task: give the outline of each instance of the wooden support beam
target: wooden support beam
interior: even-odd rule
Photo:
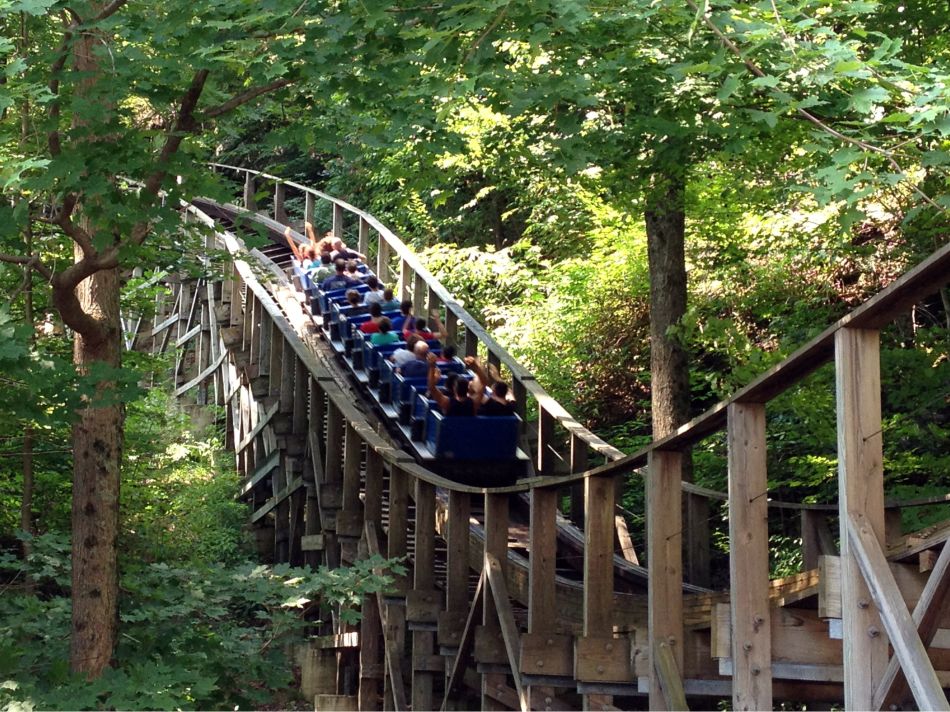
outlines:
[[[557,617],[555,580],[556,582],[557,490],[553,488],[535,488],[531,490],[529,541],[529,589],[528,628],[529,632],[535,634],[556,632],[560,626]]]
[[[881,423],[879,336],[877,331],[844,328],[835,333],[835,347],[841,564],[841,593],[844,637],[843,644],[845,707],[849,709],[871,709],[876,685],[882,678],[888,664],[888,643],[878,611],[871,604],[870,592],[861,574],[848,531],[849,517],[854,514],[863,515],[865,524],[884,544],[884,524],[883,463]],[[879,632],[874,636],[867,635],[871,628]]]
[[[650,453],[646,486],[647,500],[647,517],[648,567],[650,574],[648,585],[648,620],[649,650],[654,651],[662,641],[670,644],[677,669],[683,670],[683,652],[684,630],[683,624],[682,525],[681,483],[682,477],[682,456],[679,452],[655,450]],[[663,709],[666,705],[655,660],[651,659],[649,701],[650,709]]]
[[[861,515],[851,514],[847,522],[849,545],[879,610],[881,619],[901,668],[920,710],[950,710],[948,702],[927,653],[889,567],[880,541],[870,526]],[[876,637],[870,629],[865,635]]]
[[[476,623],[483,614],[484,590],[487,585],[486,572],[484,568],[478,581],[472,601],[461,636],[457,653],[447,682],[445,686],[445,694],[440,710],[444,712],[449,708],[449,704],[453,694],[463,680],[469,655],[475,638]]]
[[[682,679],[671,647],[667,641],[659,641],[653,649],[653,656],[656,660],[655,666],[666,705],[665,709],[672,710],[688,710]]]
[[[413,308],[415,316],[428,319],[425,300],[426,296],[426,284],[422,277],[414,273],[413,278]]]
[[[554,464],[555,458],[553,446],[555,420],[552,414],[539,405],[538,418],[538,446],[536,467],[539,475],[545,476],[554,474]]]
[[[376,267],[376,273],[378,277],[385,285],[391,285],[392,275],[390,264],[391,254],[391,247],[382,234],[378,234],[378,243]],[[393,292],[399,292],[395,288]]]
[[[950,545],[944,545],[935,563],[922,594],[913,611],[913,621],[917,628],[918,635],[925,646],[929,646],[937,632],[940,620],[950,601],[950,559]],[[899,698],[906,692],[906,678],[901,673],[899,658],[895,655],[890,660],[884,675],[875,692],[873,709],[880,710],[888,709],[899,702]]]
[[[584,579],[584,615],[583,628],[585,636],[604,637],[611,635],[613,620],[613,600],[614,582],[613,578],[615,489],[613,477],[589,477],[585,481]]]
[[[585,471],[588,466],[588,447],[586,442],[574,432],[570,434],[570,469],[572,473]],[[570,519],[578,528],[584,529],[584,482],[579,482],[571,486],[570,503]]]
[[[507,494],[485,494],[484,517],[484,527],[485,537],[484,554],[493,555],[499,562],[503,576],[507,567],[509,518],[509,500]],[[484,595],[482,618],[483,634],[501,643],[501,633],[497,607],[491,595]],[[481,697],[481,709],[486,710],[501,709],[489,690],[500,684],[505,684],[505,674],[486,672],[482,674]]]
[[[434,567],[435,493],[434,486],[420,479],[415,479],[415,537],[413,557],[414,563],[414,589],[418,591],[432,591],[435,587]],[[412,706],[414,710],[428,710],[433,708],[433,672],[426,670],[416,670],[414,664],[412,672]],[[412,637],[412,659],[430,657],[434,651],[434,633],[428,630],[414,630]]]
[[[243,193],[244,207],[250,211],[256,211],[255,182],[255,176],[250,172],[246,172]]]
[[[270,422],[277,413],[280,405],[276,403],[269,408],[253,427],[243,438],[235,449],[235,453],[239,454],[252,443],[255,439]]]
[[[280,182],[275,183],[275,189],[273,205],[273,216],[275,221],[283,225],[288,224],[288,219],[285,207],[286,186]]]
[[[384,651],[386,668],[388,673],[386,681],[390,697],[393,703],[393,709],[397,712],[409,709],[403,679],[402,664],[403,652],[397,638],[391,635],[392,631],[391,622],[386,615],[387,607],[384,601],[383,592],[376,592],[376,600],[379,614],[383,628]],[[376,527],[371,523],[367,523],[364,532],[365,540],[367,544],[367,551],[370,556],[380,555],[380,549]]]
[[[519,662],[520,638],[507,588],[501,563],[495,556],[486,552],[484,565],[498,619],[507,656],[519,701],[520,711],[528,712],[528,705],[526,692],[522,685]]]
[[[732,658],[734,662],[732,707],[736,710],[772,709],[771,644],[769,601],[769,565],[765,405],[750,403],[733,403],[728,406],[728,455],[730,594],[732,629]]]
[[[314,213],[314,194],[309,191],[305,192],[304,221],[307,222],[313,223]]]
[[[344,234],[344,216],[345,212],[343,207],[335,202],[333,205],[332,232],[334,236],[342,239]]]
[[[389,518],[387,534],[388,550],[386,555],[390,558],[404,557],[407,553],[408,507],[408,475],[397,466],[392,466],[389,481]],[[404,594],[407,588],[407,582],[405,576],[395,576],[394,589]]]

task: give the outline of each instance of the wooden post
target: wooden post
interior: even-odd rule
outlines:
[[[355,428],[348,422],[345,429],[345,445],[343,471],[342,512],[338,515],[337,532],[340,537],[345,537],[343,544],[343,562],[352,562],[356,552],[356,544],[363,529],[362,505],[360,498],[360,476],[362,461],[362,442]]]
[[[412,274],[410,266],[405,259],[400,258],[399,294],[399,299],[404,301],[409,299],[412,297],[411,288],[411,280]]]
[[[257,208],[255,194],[255,178],[253,174],[249,172],[245,172],[245,178],[244,189],[243,193],[244,197],[244,207],[250,211],[256,211]]]
[[[884,675],[888,662],[888,640],[878,612],[860,572],[848,531],[848,520],[854,514],[860,515],[865,526],[870,527],[882,548],[885,542],[879,344],[878,331],[842,328],[835,335],[835,354],[839,479],[839,507],[841,562],[840,582],[842,615],[845,707],[849,709],[872,709],[875,686]],[[873,636],[867,634],[872,628],[879,632]]]
[[[539,475],[552,475],[554,466],[554,453],[552,449],[553,445],[554,429],[555,418],[539,403],[538,437],[537,468]]]
[[[588,454],[587,443],[575,434],[571,434],[570,441],[571,474],[586,471],[588,462]],[[584,511],[584,482],[571,485],[570,504],[570,519],[580,528],[584,527],[585,516]]]
[[[446,339],[448,343],[458,346],[458,319],[456,314],[451,309],[447,309],[446,312],[444,325],[446,330],[447,335]]]
[[[336,534],[336,507],[328,507],[321,499],[323,492],[322,483],[336,489],[343,485],[343,452],[344,418],[331,399],[328,405],[326,421],[325,463],[324,468],[324,482],[317,481],[317,490],[324,530],[325,554],[327,565],[332,568],[340,565],[338,542]]]
[[[509,500],[507,494],[485,494],[484,513],[485,553],[493,555],[501,563],[503,578],[507,569],[509,516]],[[497,642],[497,647],[501,649],[501,629],[497,609],[490,590],[486,585],[484,592],[483,616],[482,623],[487,638],[494,638]],[[505,674],[487,672],[482,674],[481,710],[494,710],[503,709],[491,694],[492,689],[500,686],[506,686]]]
[[[313,223],[314,209],[314,196],[309,190],[305,194],[304,221],[307,222]]]
[[[275,221],[283,225],[287,225],[288,221],[287,215],[285,209],[285,185],[279,182],[275,184],[274,203],[274,208],[273,212]]]
[[[469,493],[449,490],[448,531],[446,541],[446,612],[440,621],[440,647],[453,648],[458,649],[467,613],[469,609],[469,552],[471,507]],[[455,660],[454,655],[446,656],[446,679],[450,676]]]
[[[376,269],[376,273],[379,279],[383,284],[390,285],[392,278],[390,266],[391,249],[389,244],[381,233],[378,236],[378,243]],[[394,293],[399,290],[394,289]]]
[[[414,314],[418,317],[427,318],[425,299],[426,295],[426,283],[418,274],[413,271],[413,304]]]
[[[357,250],[361,253],[368,256],[369,242],[369,237],[370,225],[362,216],[359,219],[358,245]]]
[[[378,710],[382,708],[383,648],[382,634],[382,623],[375,594],[364,597],[361,608],[360,637],[360,664],[359,709],[364,710]],[[379,454],[371,448],[367,448],[363,521],[374,528],[381,527],[383,487],[383,461]],[[360,545],[365,547],[366,542],[362,541]]]
[[[670,644],[679,671],[683,671],[683,626],[682,563],[682,456],[680,452],[654,450],[649,455],[647,486],[647,532],[649,581],[648,590],[648,630],[650,670],[649,709],[666,709],[667,704],[662,691],[657,671],[657,649],[661,641]]]
[[[478,338],[476,334],[472,329],[466,328],[465,332],[464,355],[467,356],[478,356]]]
[[[405,557],[407,553],[408,503],[408,475],[394,465],[391,470],[389,482],[390,505],[387,538],[387,558]],[[406,620],[405,605],[387,604],[385,608],[385,636],[387,643],[400,652],[405,649]],[[395,576],[394,588],[397,595],[404,596],[407,588],[406,576]],[[387,692],[386,696],[387,700],[392,698],[391,684],[404,685],[403,680],[392,681],[387,677],[386,682]]]
[[[546,643],[556,633],[560,633],[556,602],[556,583],[557,489],[536,487],[531,490],[529,541],[530,551],[529,565],[528,620],[528,636],[544,636]],[[544,700],[551,697],[553,689],[545,687],[528,686],[527,693],[530,709],[542,709],[546,706]],[[524,660],[522,671],[538,674],[557,674],[563,671],[551,670],[550,660],[540,658]]]
[[[333,205],[332,232],[334,236],[342,239],[344,232],[344,209],[339,204],[335,203]]]
[[[434,485],[420,479],[415,480],[415,535],[414,558],[414,588],[416,594],[435,596],[434,555],[435,491]],[[412,642],[412,709],[417,710],[433,709],[433,673],[427,664],[434,652],[434,633],[430,630],[414,630]]]
[[[728,458],[731,634],[733,669],[733,710],[772,709],[771,641],[769,594],[769,566],[765,405],[752,403],[734,403],[728,406]]]

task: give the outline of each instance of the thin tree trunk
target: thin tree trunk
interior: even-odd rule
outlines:
[[[652,184],[647,197],[645,213],[651,288],[651,387],[653,438],[658,439],[666,436],[688,421],[690,416],[690,391],[687,355],[679,340],[669,334],[670,329],[681,322],[687,308],[687,278],[685,260],[685,219],[686,161],[684,157],[665,155],[654,171]],[[686,495],[683,499],[685,512],[684,554],[687,579],[698,585],[708,585],[710,580],[709,539],[709,507],[706,499],[693,495]],[[692,461],[688,450],[683,459],[683,480],[692,481]]]
[[[124,429],[124,410],[115,391],[115,382],[108,374],[97,384],[94,400],[77,412],[72,432],[74,462],[72,504],[72,623],[70,653],[70,669],[91,678],[99,677],[111,660],[117,635],[118,619],[118,579],[117,548],[120,471]],[[80,373],[87,375],[97,367],[118,368],[121,364],[120,289],[118,269],[99,270],[78,284],[75,290],[78,306],[54,290],[54,297],[64,319],[77,316],[76,308],[84,314],[84,319],[74,319],[74,361]],[[101,66],[103,46],[110,41],[99,31],[87,31],[73,45],[74,68],[80,78],[75,86],[77,97],[95,97],[99,83],[110,81]],[[97,227],[80,215],[81,226],[91,237]],[[75,259],[78,263],[84,256],[79,244],[74,246]],[[102,10],[102,2],[93,2],[90,7],[94,15]],[[90,136],[88,141],[109,140],[105,137]]]
[[[687,296],[687,278],[685,266],[685,173],[669,171],[665,173],[655,172],[645,211],[650,278],[651,376],[653,438],[659,439],[672,432],[689,419],[689,375],[686,354],[676,338],[670,338],[668,330],[679,323],[686,312]]]
[[[22,461],[23,488],[20,511],[20,529],[28,534],[33,534],[33,520],[32,513],[34,482],[33,453],[33,429],[31,423],[26,423],[24,427]],[[33,309],[32,264],[27,264],[25,268],[24,285],[24,321],[29,328],[31,347],[35,342],[35,329]],[[20,148],[25,151],[29,137],[30,115],[30,103],[25,99],[21,107],[21,119]],[[26,12],[20,12],[20,55],[26,58],[29,53],[29,38]],[[33,231],[31,206],[27,205],[27,216],[24,235],[26,255],[33,256]],[[32,552],[32,542],[28,539],[23,539],[22,551],[25,558]]]
[[[118,586],[117,550],[120,468],[123,438],[124,410],[119,403],[98,406],[92,403],[79,411],[73,429],[74,469],[72,508],[72,627],[70,662],[73,671],[84,673],[91,678],[99,676],[111,660],[117,634]],[[118,368],[121,361],[118,270],[112,269],[98,272],[80,284],[77,291],[83,310],[101,322],[106,338],[89,338],[77,332],[74,338],[74,361],[82,373],[88,373],[97,364]],[[97,395],[111,399],[114,382],[107,380],[98,384]]]

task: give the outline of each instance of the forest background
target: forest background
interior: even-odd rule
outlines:
[[[138,415],[163,410],[139,388],[163,363],[89,348],[106,333],[116,343],[118,304],[148,305],[128,269],[139,264],[196,269],[174,212],[153,199],[161,188],[175,198],[232,193],[202,165],[209,159],[252,167],[325,190],[376,215],[422,253],[428,266],[531,369],[554,396],[613,444],[631,450],[725,397],[949,240],[950,44],[945,6],[936,0],[730,3],[440,2],[81,2],[1,0],[0,138],[0,289],[9,296],[0,315],[2,534],[9,541],[23,524],[40,534],[76,532],[70,481],[84,466],[69,457],[91,416],[117,433],[117,447],[94,466],[124,478],[116,547],[131,561],[197,563],[169,545],[168,531],[197,528],[196,541],[225,538],[227,555],[212,547],[202,560],[228,565],[239,547],[233,517],[214,495],[189,524],[158,469],[130,464],[148,451],[134,446]],[[900,498],[946,492],[950,477],[950,299],[944,289],[886,331],[883,344],[887,494]],[[837,497],[833,377],[824,369],[769,407],[769,474],[773,498],[831,503]],[[1,665],[20,688],[7,694],[56,704],[70,674],[24,653],[43,636],[62,641],[63,629],[6,630]],[[120,699],[119,707],[214,706],[236,694],[218,670],[171,702]],[[693,477],[702,485],[725,490],[725,446],[714,438],[694,453]],[[193,442],[164,455],[200,470],[199,483],[227,482],[222,465]],[[773,530],[776,574],[797,569],[793,521]],[[33,339],[33,326],[47,310],[87,339]],[[26,597],[15,604],[64,608],[70,590],[61,572],[39,599]],[[62,538],[46,540],[32,561],[68,562]],[[82,286],[100,279],[115,305],[83,301]],[[632,485],[625,502],[634,532],[642,531],[638,488]],[[920,507],[904,525],[915,530],[946,513]],[[121,189],[117,175],[145,182],[140,195]],[[721,512],[712,511],[709,525],[721,542]],[[28,520],[15,516],[32,487]],[[21,672],[47,671],[31,687]],[[25,482],[27,451],[34,482]],[[6,620],[33,618],[12,610]],[[161,690],[184,688],[176,678]]]

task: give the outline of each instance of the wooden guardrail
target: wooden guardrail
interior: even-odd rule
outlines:
[[[882,469],[878,329],[905,307],[950,281],[950,245],[739,393],[669,436],[628,457],[609,448],[565,414],[528,374],[472,320],[394,235],[365,213],[301,185],[281,184],[333,202],[334,231],[343,232],[345,211],[358,216],[361,252],[372,228],[378,232],[377,270],[385,276],[390,258],[399,260],[402,290],[430,307],[445,305],[457,336],[464,327],[466,351],[483,344],[492,358],[506,366],[522,395],[536,398],[540,442],[555,422],[569,433],[569,460],[582,471],[534,478],[491,491],[439,479],[378,435],[289,321],[277,295],[282,285],[262,285],[241,256],[240,245],[228,234],[220,236],[234,257],[233,271],[220,286],[207,281],[200,323],[217,321],[220,337],[196,363],[199,376],[218,362],[219,393],[228,403],[238,461],[258,522],[273,522],[272,552],[279,558],[339,563],[373,548],[389,555],[412,554],[413,573],[402,582],[399,596],[366,602],[360,634],[359,693],[361,706],[433,708],[440,688],[446,702],[472,688],[466,659],[476,659],[482,708],[553,705],[565,686],[585,697],[585,705],[608,704],[611,695],[640,691],[626,625],[649,631],[639,656],[652,657],[643,682],[654,708],[679,701],[680,678],[687,677],[685,622],[709,596],[683,593],[681,452],[710,433],[726,429],[728,442],[732,696],[736,707],[771,708],[773,690],[768,556],[765,404],[822,364],[835,359],[837,391],[840,501],[836,507],[840,521],[845,703],[850,708],[868,708],[893,693],[879,688],[874,671],[884,670],[889,640],[920,704],[939,707],[947,702],[920,646],[925,643],[911,618],[895,610],[900,592],[881,564],[885,509]],[[646,611],[613,589],[615,480],[646,464],[649,580]],[[580,484],[584,487],[585,531],[580,595],[556,574],[558,498],[562,488]],[[510,493],[527,492],[531,502],[526,559],[509,550]],[[196,311],[179,289],[177,316],[160,314],[155,340],[177,323],[181,339],[192,331],[182,315]],[[526,632],[513,630],[504,599],[508,594],[527,608]],[[257,180],[281,181],[273,176],[242,170],[250,207]],[[485,573],[474,599],[469,593],[469,567]],[[588,450],[611,461],[590,469],[586,464]],[[539,447],[539,472],[551,472],[550,456]],[[473,551],[471,532],[479,532],[482,551]],[[470,513],[482,509],[480,526],[470,524]],[[445,539],[445,553],[436,555],[436,536]],[[444,557],[444,573],[435,566]]]

